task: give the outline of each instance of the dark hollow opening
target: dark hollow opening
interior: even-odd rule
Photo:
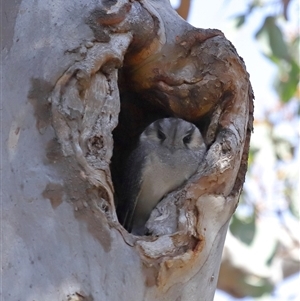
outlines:
[[[119,116],[118,126],[114,129],[113,133],[114,145],[113,154],[111,162],[111,170],[115,193],[115,203],[119,220],[121,223],[120,216],[120,207],[123,211],[124,191],[127,188],[123,185],[125,173],[125,166],[130,153],[136,148],[138,141],[140,135],[149,124],[158,119],[169,117],[177,117],[171,114],[169,109],[164,107],[160,104],[159,97],[155,95],[155,92],[151,93],[139,94],[132,91],[130,84],[123,79],[127,76],[122,76],[122,69],[119,75],[119,84],[121,108]],[[195,124],[205,136],[205,134],[209,121],[209,117],[205,117]]]
[[[149,124],[158,119],[167,117],[171,117],[171,115],[167,113],[159,106],[155,105],[136,93],[126,91],[126,92],[120,91],[121,108],[118,125],[113,132],[114,144],[113,154],[111,162],[111,169],[115,192],[115,202],[117,209],[121,199],[122,199],[123,189],[127,188],[122,186],[124,175],[125,164],[126,164],[128,157],[132,151],[136,148],[138,141],[140,135]]]

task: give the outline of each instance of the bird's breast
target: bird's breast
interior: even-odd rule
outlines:
[[[191,161],[191,159],[186,159],[179,154],[178,153],[178,158],[171,154],[165,153],[164,156],[150,155],[143,171],[141,188],[138,197],[137,210],[149,214],[152,210],[163,197],[163,196],[182,185],[196,170],[198,165],[196,161]]]

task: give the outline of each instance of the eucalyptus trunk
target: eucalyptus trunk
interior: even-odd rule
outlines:
[[[194,28],[176,14],[167,0],[46,1],[36,0],[4,1],[2,5],[2,69],[3,104],[2,117],[2,195],[3,199],[2,228],[3,300],[11,301],[20,300],[86,300],[90,301],[143,300],[189,301],[200,300],[213,300],[228,223],[238,203],[246,171],[253,115],[252,90],[244,64],[233,46],[220,31]],[[124,162],[136,144],[139,135],[148,124],[156,119],[171,116],[182,118],[196,124],[203,134],[208,150],[196,173],[184,186],[166,196],[152,213],[148,224],[153,236],[135,236],[129,233],[119,224],[116,212],[117,200],[122,194],[121,182]]]

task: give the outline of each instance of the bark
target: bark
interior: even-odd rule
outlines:
[[[167,1],[146,0],[142,1],[57,1],[51,2],[24,0],[13,4],[4,0],[2,11],[6,22],[2,50],[4,76],[3,81],[3,167],[5,176],[3,180],[3,288],[2,296],[4,300],[152,300],[212,300],[217,282],[222,250],[229,220],[237,205],[246,171],[253,112],[251,84],[243,62],[230,42],[217,30],[196,29],[180,18]],[[184,186],[168,195],[153,212],[148,223],[153,235],[145,237],[136,237],[127,232],[118,222],[115,205],[121,192],[119,187],[123,164],[145,126],[155,119],[167,116],[176,116],[195,123],[204,135],[209,149],[198,171]]]
[[[181,0],[180,3],[179,7],[176,10],[179,15],[184,19],[187,20],[189,13],[191,5],[191,1],[189,0]]]

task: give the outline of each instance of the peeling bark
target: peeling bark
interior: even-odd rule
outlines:
[[[105,1],[84,6],[77,0],[71,14],[68,5],[55,6],[57,16],[45,20],[32,42],[36,46],[42,37],[42,29],[49,27],[48,42],[43,41],[44,49],[37,47],[36,58],[23,51],[23,74],[31,86],[26,81],[25,88],[14,91],[14,96],[22,107],[25,94],[34,108],[38,142],[31,142],[40,149],[46,148],[45,154],[40,151],[37,156],[36,176],[46,175],[29,195],[38,199],[49,199],[48,208],[45,202],[40,205],[51,216],[50,220],[55,223],[48,234],[58,245],[47,244],[46,251],[39,242],[35,247],[28,246],[38,229],[31,229],[18,235],[21,239],[18,248],[25,244],[28,252],[25,257],[33,256],[35,262],[42,255],[43,259],[35,271],[46,269],[47,280],[40,280],[30,274],[29,279],[36,290],[23,289],[26,298],[71,300],[75,298],[82,300],[212,300],[217,282],[222,250],[229,220],[235,210],[245,177],[253,116],[253,93],[244,64],[231,43],[217,30],[196,29],[179,17],[167,1],[146,0],[142,1]],[[197,172],[184,186],[166,196],[153,211],[147,225],[152,236],[139,237],[131,235],[118,222],[115,208],[120,190],[122,167],[143,128],[155,119],[169,116],[180,117],[196,124],[201,130],[209,149]],[[11,165],[18,165],[23,175],[27,177],[20,152],[22,148],[29,157],[28,145],[18,146],[19,130],[23,123],[12,115],[7,117],[13,131],[7,144],[7,154]],[[26,16],[19,15],[12,49],[6,48],[6,71],[18,55],[17,38],[24,27],[23,35],[29,40],[32,25]],[[21,194],[19,207],[27,214],[26,223],[40,225],[45,215],[25,202],[26,194]],[[7,246],[4,256],[5,269],[10,280],[10,263],[18,270],[30,270],[28,261],[15,262],[16,258]],[[51,62],[42,70],[30,66],[44,61],[44,51]],[[18,300],[19,291],[4,294],[6,300]],[[37,237],[42,241],[48,228],[43,224]],[[48,3],[34,8],[37,17],[40,11],[47,11]],[[25,12],[29,9],[31,1],[22,0],[21,7]],[[59,15],[74,19],[66,27]],[[12,237],[16,226],[12,221],[7,230]],[[16,71],[12,70],[5,83],[9,86]],[[58,40],[61,34],[72,38],[66,41]],[[8,206],[7,217],[10,211],[19,216],[13,207]],[[35,130],[31,129],[21,136],[29,137]],[[25,39],[20,42],[25,46],[30,42]],[[60,256],[53,256],[60,247]],[[61,225],[60,236],[55,233]],[[11,168],[10,178],[16,174]],[[77,262],[71,265],[74,255]],[[12,194],[12,186],[7,190]],[[65,260],[67,266],[61,268]],[[53,129],[48,125],[51,120]],[[51,277],[57,278],[51,283]],[[69,285],[62,285],[67,280]]]

